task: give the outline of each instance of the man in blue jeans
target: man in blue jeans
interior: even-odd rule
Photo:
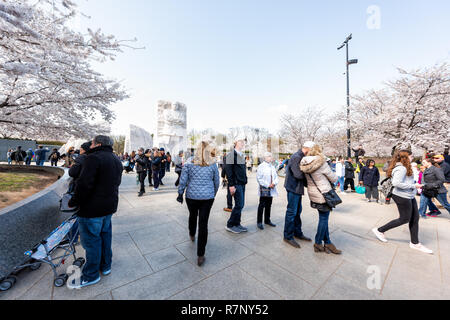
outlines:
[[[81,173],[76,184],[74,195],[69,203],[71,207],[79,206],[78,219],[81,242],[86,252],[86,262],[80,279],[75,279],[67,284],[70,289],[78,289],[98,283],[101,279],[100,272],[105,276],[111,274],[112,260],[112,238],[111,217],[117,210],[119,198],[119,187],[121,183],[123,168],[120,160],[113,153],[113,142],[111,138],[104,136],[98,136],[93,139],[91,148],[82,166]]]
[[[245,190],[247,182],[247,174],[245,157],[243,153],[245,145],[245,139],[240,139],[235,142],[234,150],[227,155],[225,167],[224,167],[228,183],[228,187],[231,194],[235,200],[235,205],[232,211],[226,227],[226,231],[236,234],[240,234],[249,230],[241,225],[241,215],[245,202]]]
[[[304,188],[306,185],[306,178],[300,168],[300,161],[308,154],[310,150],[315,144],[314,142],[306,142],[302,148],[302,149],[295,153],[291,158],[286,169],[285,188],[287,192],[288,203],[285,220],[284,237],[285,242],[296,248],[300,248],[300,245],[295,241],[294,237],[300,240],[311,242],[312,240],[304,235],[302,231],[302,224],[300,216],[302,211],[302,197],[304,194]]]

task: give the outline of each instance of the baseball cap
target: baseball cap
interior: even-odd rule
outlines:
[[[309,142],[304,143],[303,147],[311,149],[312,148],[317,144],[311,141],[307,141]]]
[[[440,159],[445,160],[444,156],[442,155],[436,155],[432,157],[435,159]]]

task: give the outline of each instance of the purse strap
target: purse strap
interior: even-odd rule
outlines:
[[[322,195],[323,194],[321,190],[319,188],[315,182],[315,181],[311,174],[308,174],[316,187],[319,191]]]

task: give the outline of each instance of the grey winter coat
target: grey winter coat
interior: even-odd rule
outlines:
[[[444,185],[445,179],[444,173],[443,170],[434,166],[431,166],[424,171],[423,176],[423,184],[428,186],[435,187],[439,187],[439,194],[445,194],[447,191]]]
[[[219,173],[217,165],[213,163],[208,166],[203,167],[189,162],[184,165],[182,170],[178,192],[179,194],[183,194],[186,189],[186,198],[194,200],[207,200],[214,199],[219,189],[220,181]]]
[[[317,156],[307,156],[303,158],[300,164],[300,169],[305,175],[307,180],[308,190],[308,194],[310,199],[313,203],[322,204],[326,203],[326,201],[322,194],[327,192],[332,189],[332,184],[336,183],[338,179],[337,175],[333,172],[328,164],[327,165],[326,159],[322,154]]]

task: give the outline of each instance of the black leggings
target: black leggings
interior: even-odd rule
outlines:
[[[419,243],[418,235],[419,223],[419,214],[418,207],[416,199],[408,199],[393,195],[392,199],[393,199],[397,206],[399,211],[400,217],[397,219],[390,222],[377,230],[382,233],[405,224],[409,222],[409,226],[411,237],[411,241],[414,245]]]
[[[260,197],[259,208],[258,206],[257,224],[262,223],[263,219],[263,211],[264,213],[264,222],[267,224],[271,222],[270,216],[271,214],[271,209],[273,198],[274,197]]]
[[[205,250],[207,242],[208,236],[208,222],[210,214],[214,199],[204,200],[195,200],[186,198],[186,202],[190,213],[189,218],[189,231],[191,236],[195,236],[197,228],[197,216],[198,218],[198,225],[199,229],[197,245],[197,251],[198,257],[203,257],[205,254]]]
[[[141,193],[145,193],[145,179],[147,175],[146,171],[143,171],[138,173],[140,185],[140,191]]]

